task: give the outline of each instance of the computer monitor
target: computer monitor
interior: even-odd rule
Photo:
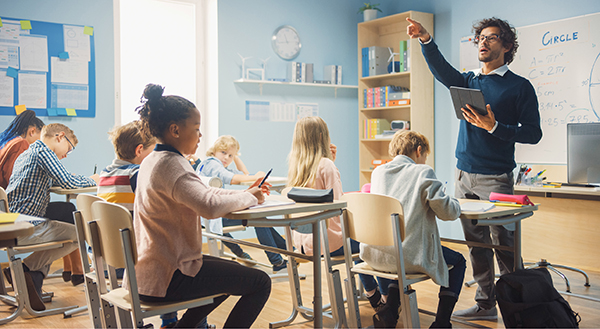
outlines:
[[[567,124],[567,158],[568,180],[569,183],[596,184],[600,183],[600,121],[593,123],[571,123]]]

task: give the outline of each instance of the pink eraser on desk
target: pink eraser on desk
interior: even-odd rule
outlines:
[[[528,197],[527,195],[514,195],[504,194],[493,192],[491,192],[489,199],[490,200],[496,201],[515,202],[518,204],[527,205],[534,205]]]

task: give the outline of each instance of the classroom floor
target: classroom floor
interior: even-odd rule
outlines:
[[[273,282],[271,297],[254,325],[253,328],[269,328],[269,322],[283,320],[289,316],[291,309],[290,290],[287,281],[278,280]],[[68,319],[63,319],[63,314],[37,318],[31,317],[25,310],[22,316],[6,325],[7,328],[92,328],[87,312],[76,315]],[[85,305],[85,296],[82,285],[74,288],[71,284],[64,283],[61,278],[45,280],[44,291],[52,291],[56,294],[51,304],[46,304],[47,308],[71,305]],[[574,310],[579,313],[582,319],[579,328],[598,328],[600,323],[600,303],[569,296],[564,296]],[[581,274],[565,272],[571,283],[571,289],[573,293],[600,298],[600,272],[587,272],[590,277],[591,287],[587,288],[583,287],[584,279]],[[429,280],[412,286],[417,292],[419,308],[433,312],[436,312],[438,287]],[[237,299],[232,296],[209,316],[209,323],[221,328],[228,314]],[[300,282],[305,305],[311,305],[312,291],[312,265],[303,263],[300,267],[300,272],[307,275],[307,279]],[[467,308],[473,305],[476,286],[463,287],[457,309]],[[360,302],[360,309],[363,326],[372,326],[372,317],[374,313],[367,302]],[[503,322],[500,318],[498,321],[474,321],[475,327],[504,328]],[[299,316],[288,328],[312,328],[312,323]],[[262,262],[267,262],[265,254],[261,251],[247,247],[243,249],[254,258]],[[435,318],[429,315],[420,314],[420,320],[422,328],[428,328]],[[565,291],[565,284],[560,277],[553,275],[555,286],[559,291]],[[0,317],[5,317],[13,309],[0,303]],[[160,328],[160,320],[157,316],[146,320],[146,323],[153,323],[156,329]],[[451,245],[450,247],[461,252],[468,259],[467,248],[457,245]],[[324,290],[324,305],[329,302],[326,286],[325,276],[323,278]],[[324,327],[329,328],[334,326],[333,320],[324,317]],[[474,327],[453,322],[454,328],[472,328]],[[53,264],[52,271],[59,269],[63,262],[59,260]],[[259,265],[257,268],[263,269],[270,273],[270,269]],[[466,279],[470,280],[471,276],[467,267]],[[400,320],[397,328],[403,328]]]

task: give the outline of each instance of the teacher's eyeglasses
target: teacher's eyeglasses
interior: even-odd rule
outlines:
[[[499,40],[500,38],[500,36],[496,34],[491,34],[489,35],[477,35],[475,36],[475,40],[478,44],[479,43],[486,40],[490,43],[493,43]]]
[[[70,144],[71,148],[69,151],[67,151],[66,155],[68,155],[72,153],[75,149],[75,147],[71,141],[70,141],[66,135],[63,135],[63,136],[67,141]],[[59,134],[57,134],[54,136],[59,136]]]

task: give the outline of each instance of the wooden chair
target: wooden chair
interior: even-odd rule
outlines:
[[[350,249],[350,239],[371,245],[386,246],[394,246],[396,251],[397,273],[381,272],[373,269],[365,262],[354,265],[350,257],[346,255],[346,262],[348,278],[347,295],[353,300],[349,303],[349,315],[350,327],[357,328],[362,328],[357,298],[358,294],[355,282],[355,274],[364,274],[397,280],[401,290],[402,320],[405,328],[420,328],[418,309],[415,291],[409,285],[430,279],[426,274],[406,274],[402,248],[402,241],[405,237],[403,211],[402,206],[397,199],[389,196],[366,193],[350,193],[345,195],[340,199],[347,202],[347,207],[341,219],[345,250]]]
[[[91,247],[91,241],[88,224],[87,223],[93,219],[91,210],[91,206],[94,202],[105,201],[100,197],[89,194],[79,194],[77,197],[77,204],[78,210],[73,213],[74,221],[78,238],[78,247],[82,264],[85,279],[84,284],[86,296],[86,301],[87,305],[64,312],[64,317],[67,318],[77,313],[89,310],[89,316],[94,328],[102,328],[100,300],[96,280],[96,272],[92,271],[92,267],[88,260],[88,252],[86,246],[86,241]],[[101,274],[103,271],[99,271]]]
[[[105,263],[109,269],[110,292],[108,291],[104,275],[97,275],[97,279],[104,317],[103,327],[108,327],[105,320],[111,314],[111,310],[104,307],[108,302],[118,309],[119,320],[121,328],[143,327],[143,319],[145,318],[189,308],[197,307],[213,303],[214,299],[222,294],[214,295],[196,299],[178,302],[152,303],[141,302],[139,296],[135,268],[137,260],[137,250],[131,214],[126,208],[116,204],[100,201],[92,204],[92,214],[95,219],[89,223],[89,227],[95,264],[98,269],[104,268]],[[118,286],[116,275],[114,271],[115,268],[124,268],[129,290]]]
[[[3,274],[0,270],[0,301],[8,305],[18,307],[12,315],[0,322],[2,324],[13,320],[20,315],[23,309],[33,316],[44,316],[58,314],[77,307],[77,305],[44,310],[40,311],[33,310],[30,303],[21,259],[18,255],[62,247],[67,243],[74,243],[70,240],[64,240],[60,241],[54,241],[43,243],[10,247],[5,248],[8,255],[15,295],[14,297],[7,294],[10,289],[4,286]],[[0,211],[8,212],[8,199],[6,191],[0,186]],[[50,302],[54,296],[53,292],[45,292],[41,297],[44,302]]]

